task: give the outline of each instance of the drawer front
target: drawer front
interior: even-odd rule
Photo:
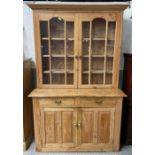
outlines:
[[[75,107],[75,99],[73,98],[41,98],[40,100],[39,98],[40,107]]]
[[[116,103],[116,100],[118,99],[112,98],[114,99],[108,98],[79,98],[79,103],[77,105],[80,107],[114,107]]]

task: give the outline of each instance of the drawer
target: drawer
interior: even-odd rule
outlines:
[[[78,106],[81,107],[114,107],[117,99],[113,98],[114,99],[108,98],[79,98],[79,101]]]
[[[75,99],[73,98],[43,98],[39,99],[40,106],[43,107],[74,107],[75,105]]]

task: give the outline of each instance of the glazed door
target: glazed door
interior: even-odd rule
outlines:
[[[77,36],[76,29],[75,16],[73,15],[63,13],[55,13],[57,14],[51,13],[40,13],[36,19],[36,49],[37,63],[39,67],[38,68],[38,84],[40,87],[47,88],[69,88],[69,87],[73,88],[77,87],[77,60],[75,59],[77,48],[75,43],[77,42]],[[37,29],[38,26],[39,29]]]
[[[81,147],[97,147],[101,146],[102,149],[103,145],[109,147],[112,145],[113,145],[113,139],[114,121],[114,108],[82,108],[81,111],[81,117],[79,122],[80,124],[79,129],[78,133],[79,131],[80,143]]]
[[[77,129],[75,125],[75,124],[77,121],[77,112],[75,109],[69,108],[43,108],[41,114],[41,118],[42,134],[43,146],[46,147],[73,147],[76,145],[77,137]]]
[[[116,14],[111,13],[95,14],[95,12],[92,16],[92,14],[81,14],[79,18],[79,29],[80,27],[79,34],[79,58],[80,56],[79,63],[79,83],[78,83],[80,88],[94,88],[113,87],[114,85],[115,79],[114,72],[114,65],[118,65],[114,63],[114,59],[116,48]]]

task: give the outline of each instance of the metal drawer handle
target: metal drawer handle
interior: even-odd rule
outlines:
[[[97,99],[96,104],[102,104],[104,102],[102,100],[98,100]]]
[[[55,102],[58,106],[59,105],[63,102],[60,100],[55,100]]]

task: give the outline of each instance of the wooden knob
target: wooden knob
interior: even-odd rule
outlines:
[[[102,104],[103,101],[102,100],[98,100],[97,99],[96,104]]]
[[[57,100],[54,102],[58,105],[59,105],[63,102],[61,100]]]
[[[77,54],[75,57],[77,60],[79,58]]]
[[[81,123],[78,123],[78,127],[81,127]]]
[[[73,123],[74,126],[77,127],[77,123]]]

